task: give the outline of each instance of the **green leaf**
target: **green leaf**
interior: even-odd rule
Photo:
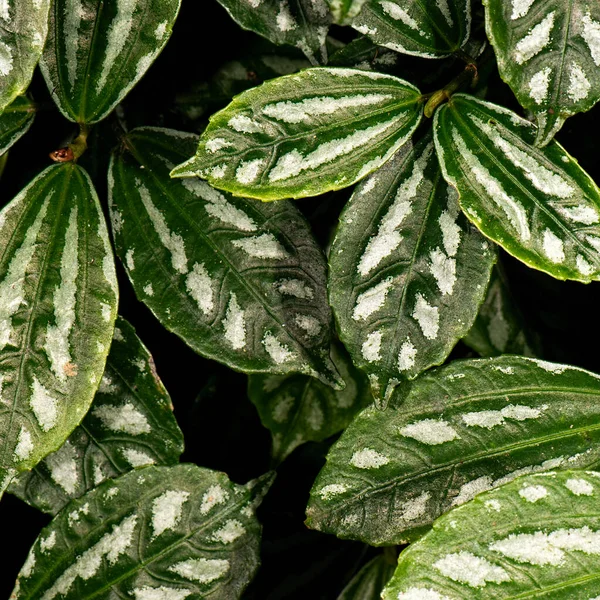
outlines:
[[[280,463],[297,447],[308,441],[322,441],[345,428],[351,421],[357,412],[372,402],[372,398],[367,380],[353,365],[343,347],[334,344],[332,348],[332,359],[338,371],[342,376],[346,385],[343,391],[336,391],[313,378],[297,374],[286,376],[266,375],[256,375],[249,378],[248,393],[251,401],[256,405],[263,425],[271,431],[273,442],[272,455],[275,463]]]
[[[505,357],[458,361],[424,375],[395,395],[392,403],[386,411],[368,408],[358,415],[331,450],[312,490],[307,512],[309,526],[344,538],[359,539],[373,545],[391,545],[413,540],[429,528],[433,520],[452,507],[464,503],[479,493],[502,484],[522,474],[564,467],[593,466],[600,460],[600,376],[577,368],[523,357]]]
[[[488,36],[495,50],[501,77],[509,84],[522,106],[534,113],[538,124],[536,145],[545,146],[560,129],[567,118],[577,113],[589,110],[600,98],[600,4],[595,0],[548,0],[536,3],[532,0],[524,0],[509,2],[502,0],[483,0],[486,7],[486,28]]]
[[[147,467],[109,481],[66,506],[38,536],[19,575],[12,598],[16,600],[112,598],[129,598],[137,600],[182,600],[189,597],[228,600],[238,599],[259,565],[260,526],[253,511],[272,482],[272,477],[267,475],[244,486],[233,484],[225,474],[191,465],[178,465],[170,467]]]
[[[383,72],[388,73],[396,71],[400,57],[397,53],[381,46],[376,45],[367,36],[360,36],[334,53],[331,57],[329,62],[329,66],[349,67],[369,71]]]
[[[340,217],[340,223],[330,254],[329,295],[342,339],[356,365],[369,375],[373,393],[379,404],[386,405],[396,387],[402,380],[411,379],[431,366],[443,363],[454,346],[471,328],[484,297],[496,251],[460,212],[455,193],[442,178],[431,137],[427,137],[417,145],[407,144],[383,167],[359,185]]]
[[[331,19],[331,15],[326,0],[217,0],[227,11],[234,20],[243,28],[254,32],[279,45],[286,44],[295,46],[301,50],[313,64],[326,63],[327,59],[326,39]]]
[[[48,16],[50,8],[50,0],[4,0],[0,5],[0,114],[20,95],[24,93],[29,85],[35,68],[40,58],[48,30]]]
[[[466,95],[458,94],[436,111],[434,126],[436,147],[445,179],[459,191],[461,208],[482,232],[524,263],[560,279],[570,279],[586,283],[600,278],[600,190],[589,176],[556,141],[541,149],[532,146],[536,136],[536,127],[511,111]]]
[[[329,357],[331,313],[326,296],[326,265],[322,254],[300,212],[289,202],[268,205],[219,193],[200,179],[171,180],[168,171],[197,145],[197,136],[164,129],[142,128],[128,134],[125,144],[129,151],[112,158],[109,174],[109,197],[117,251],[126,268],[137,295],[154,313],[164,326],[178,335],[197,352],[241,371],[285,374],[295,372],[316,376],[330,384],[337,375]]]
[[[384,600],[479,600],[518,598],[584,599],[595,597],[600,593],[600,561],[598,500],[600,472],[574,470],[521,477],[498,489],[481,495],[471,502],[448,513],[435,522],[433,530],[421,540],[401,553],[397,570],[382,596]]]
[[[24,135],[28,131],[32,124],[35,116],[35,109],[31,101],[26,96],[20,96],[0,114],[0,155],[2,155]]]
[[[51,12],[48,39],[40,65],[47,84],[60,110],[66,118],[79,123],[95,123],[106,117],[142,77],[163,49],[169,38],[180,7],[181,0],[112,0],[108,2],[100,0],[55,0]]]
[[[58,451],[47,457],[30,472],[17,477],[9,487],[9,491],[36,508],[54,515],[71,500],[81,496],[108,478],[115,477],[137,467],[153,464],[165,465],[177,463],[183,450],[183,437],[173,415],[170,397],[157,375],[152,357],[137,336],[132,326],[122,318],[118,318],[104,374],[90,410],[81,424]]]
[[[417,88],[395,77],[353,69],[331,68],[315,68],[273,80],[238,95],[228,107],[212,116],[208,127],[200,139],[196,156],[175,169],[171,175],[175,177],[201,176],[216,187],[237,195],[266,200],[312,196],[349,186],[380,167],[405,143],[420,122],[422,106]]]
[[[351,24],[353,18],[357,16],[359,13],[366,0],[327,0],[335,23],[342,25],[347,25]]]
[[[469,38],[471,23],[471,0],[438,0],[431,2],[392,0],[368,0],[352,22],[352,27],[362,33],[369,36],[375,43],[399,52],[427,58],[442,58],[460,50]]]
[[[358,572],[339,595],[337,600],[380,600],[382,591],[384,587],[393,575],[395,568],[395,560],[392,562],[386,554],[382,553],[370,561]]]
[[[104,219],[95,190],[86,172],[71,162],[50,167],[39,175],[0,212],[0,447],[0,490],[4,489],[16,472],[32,468],[45,456],[59,447],[82,420],[92,401],[102,375],[111,341],[117,309],[117,285],[112,252]]]

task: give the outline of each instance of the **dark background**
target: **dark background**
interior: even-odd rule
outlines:
[[[161,327],[144,305],[138,302],[122,268],[118,263],[121,294],[120,313],[131,322],[156,359],[157,370],[172,397],[177,418],[186,438],[186,450],[183,460],[226,472],[235,482],[244,483],[269,469],[270,436],[246,395],[246,377],[196,355],[184,343]],[[102,202],[106,205],[106,168],[111,149],[117,144],[121,124],[131,128],[140,125],[154,125],[192,131],[202,126],[202,121],[192,121],[181,111],[182,99],[193,102],[195,89],[227,61],[246,57],[254,50],[259,36],[241,30],[215,0],[185,0],[170,43],[151,69],[124,101],[117,120],[115,115],[95,127],[90,138],[90,149],[81,161],[93,177]],[[308,493],[332,440],[320,444],[310,443],[299,448],[281,465],[275,484],[258,512],[264,526],[262,555],[263,565],[243,598],[247,600],[335,599],[357,568],[378,551],[360,543],[344,541],[306,529],[303,522]],[[600,359],[595,347],[600,336],[600,285],[558,281],[524,266],[502,252],[501,258],[515,297],[529,327],[542,337],[544,358],[575,364],[600,373]],[[77,133],[76,126],[65,120],[55,108],[42,76],[37,71],[30,92],[40,108],[31,131],[12,149],[0,186],[0,207],[6,203],[50,162],[47,153],[63,146]],[[0,504],[3,550],[0,574],[0,597],[8,598],[31,544],[50,519],[6,493]],[[599,108],[569,119],[557,138],[599,182],[597,140]],[[348,190],[296,202],[312,223],[318,239],[325,245],[336,225],[338,213],[352,190]],[[398,74],[416,82],[413,76],[438,67],[438,61],[401,57]],[[492,73],[487,99],[509,106],[522,114],[510,90]],[[345,42],[353,38],[351,30],[332,28],[332,35]],[[452,357],[472,356],[469,350],[460,343]],[[222,106],[222,99],[215,96],[211,101],[213,111]],[[249,72],[248,79],[257,84],[256,74]],[[450,79],[438,79],[438,88]],[[422,92],[434,91],[425,87],[420,80]]]

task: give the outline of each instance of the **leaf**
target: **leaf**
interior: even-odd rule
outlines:
[[[327,0],[335,23],[341,25],[350,25],[353,18],[357,16],[362,8],[366,0]]]
[[[197,136],[164,129],[142,128],[128,135],[124,143],[129,151],[112,158],[109,174],[109,195],[116,246],[138,297],[150,308],[165,327],[178,335],[198,353],[245,372],[263,372],[283,374],[298,372],[318,377],[330,384],[337,376],[329,357],[331,313],[326,298],[325,261],[302,216],[290,202],[268,205],[221,194],[199,179],[171,180],[168,171],[197,145]]]
[[[31,101],[24,96],[20,96],[0,114],[0,155],[2,155],[24,135],[28,131],[32,124],[35,116],[35,109]]]
[[[454,346],[471,328],[484,297],[492,266],[496,259],[495,250],[460,212],[454,191],[443,180],[431,137],[427,137],[417,145],[407,144],[383,167],[359,185],[340,217],[340,222],[330,254],[329,295],[342,339],[356,365],[368,374],[376,401],[385,407],[397,385],[403,380],[413,378],[431,366],[443,363]]]
[[[600,460],[600,376],[574,367],[520,357],[505,356],[496,358],[457,361],[422,376],[398,394],[385,412],[369,407],[359,414],[330,450],[326,464],[314,484],[307,512],[309,526],[342,538],[359,539],[372,545],[391,545],[413,540],[426,531],[434,519],[452,507],[466,502],[478,493],[500,485],[522,474],[564,467],[593,466]]]
[[[32,471],[17,477],[10,485],[9,491],[36,508],[54,515],[71,500],[79,497],[109,478],[113,478],[134,468],[154,464],[165,465],[177,463],[183,450],[183,436],[173,415],[170,397],[156,373],[153,359],[128,322],[118,318],[106,368],[91,408],[83,421],[59,450],[46,458]]]
[[[104,219],[95,190],[86,172],[71,162],[47,168],[0,212],[0,449],[0,490],[4,489],[16,472],[31,469],[45,456],[59,447],[81,421],[89,408],[101,378],[112,337],[116,315],[118,291],[112,252]]]
[[[332,55],[329,61],[329,66],[349,67],[369,71],[392,73],[396,71],[400,57],[397,53],[381,46],[377,46],[367,36],[360,36],[337,51]],[[403,64],[404,70],[407,66]]]
[[[364,565],[360,570],[347,585],[339,596],[337,600],[380,600],[382,591],[384,587],[393,575],[395,568],[395,561],[390,561],[389,557],[382,553]]]
[[[588,110],[600,99],[600,6],[596,0],[548,0],[535,3],[534,0],[516,0],[511,3],[504,0],[485,0],[487,34],[495,50],[501,78],[509,84],[522,106],[534,113],[538,124],[536,145],[543,146],[549,143],[569,116]]]
[[[257,408],[263,425],[271,431],[273,442],[272,456],[275,463],[280,463],[297,447],[308,441],[322,441],[345,428],[351,421],[358,411],[372,402],[372,398],[366,378],[355,369],[342,346],[332,345],[332,356],[335,366],[346,384],[344,390],[336,391],[313,378],[296,374],[287,376],[267,375],[256,375],[249,378],[248,392],[250,399]]]
[[[4,0],[0,5],[0,114],[20,95],[24,93],[29,85],[35,68],[40,58],[48,30],[48,16],[50,8],[50,0]]]
[[[600,592],[598,573],[600,565],[598,499],[600,472],[575,470],[522,477],[496,490],[483,494],[467,504],[452,511],[437,520],[432,531],[415,544],[401,553],[397,570],[382,596],[386,600],[415,600],[423,598],[434,600],[464,600],[544,597],[559,599],[596,597]]]
[[[45,79],[61,112],[66,118],[79,123],[92,124],[104,119],[138,82],[161,52],[169,39],[182,0],[55,0],[50,16],[50,27],[48,39],[40,65]]]
[[[331,20],[331,15],[326,0],[217,0],[243,29],[250,30],[279,45],[286,44],[299,48],[313,64],[326,63],[327,59],[326,38]]]
[[[196,156],[176,168],[170,175],[177,177],[201,176],[216,187],[237,195],[266,200],[312,196],[349,186],[381,166],[405,143],[420,122],[422,107],[419,91],[413,86],[395,77],[353,69],[331,68],[314,68],[267,82],[236,97],[228,107],[212,116],[208,127],[200,139]]]
[[[267,475],[244,486],[233,484],[225,474],[184,464],[170,467],[146,467],[107,482],[66,506],[38,536],[19,575],[12,598],[24,600],[76,599],[125,597],[137,600],[182,600],[189,597],[228,600],[238,599],[259,565],[260,526],[253,511],[272,482],[272,477]]]
[[[361,33],[368,35],[375,43],[399,52],[426,58],[442,58],[459,51],[468,40],[471,26],[471,0],[438,0],[427,3],[417,1],[405,2],[398,0],[367,0],[358,14],[352,22],[352,27]]]
[[[600,278],[600,191],[591,178],[556,141],[541,150],[532,146],[536,135],[536,127],[507,109],[458,93],[436,112],[434,123],[436,148],[446,180],[458,189],[460,205],[471,221],[486,235],[527,265],[547,273],[558,279],[570,279],[586,283]]]

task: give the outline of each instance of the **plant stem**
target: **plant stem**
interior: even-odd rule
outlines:
[[[73,160],[76,161],[80,158],[87,149],[87,138],[89,134],[90,128],[85,124],[81,122],[80,127],[79,135],[69,144],[69,148],[73,151]]]
[[[476,81],[477,77],[477,65],[473,62],[468,64],[462,72],[443,88],[433,93],[429,98],[424,109],[424,113],[426,117],[431,118],[436,108],[445,102],[464,84]]]

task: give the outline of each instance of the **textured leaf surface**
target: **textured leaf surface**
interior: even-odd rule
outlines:
[[[600,376],[573,367],[518,357],[505,356],[499,358],[457,361],[424,375],[407,387],[405,400],[397,393],[386,412],[369,407],[359,414],[330,451],[326,465],[315,482],[307,513],[309,526],[344,538],[359,539],[374,545],[392,545],[414,539],[424,532],[435,518],[452,507],[464,503],[479,493],[511,480],[519,475],[562,467],[593,466],[600,460]]]
[[[562,126],[566,118],[576,113],[589,110],[600,98],[600,4],[594,0],[486,0],[486,27],[488,36],[494,47],[501,76],[510,85],[522,106],[534,113],[539,127],[536,142],[539,146],[547,144]]]
[[[48,17],[50,6],[50,0],[3,0],[0,4],[0,113],[20,95],[24,93],[29,85],[35,68],[40,58],[48,30]]]
[[[0,155],[2,155],[28,131],[34,119],[35,113],[35,108],[29,99],[24,96],[18,98],[0,114]]]
[[[441,58],[459,50],[467,41],[470,33],[471,19],[471,0],[437,0],[433,2],[422,2],[418,0],[367,0],[357,16],[352,22],[352,26],[360,32],[367,35],[378,44],[399,52],[427,58]]]
[[[180,6],[180,0],[56,0],[51,10],[48,39],[40,65],[48,86],[64,117],[80,123],[94,123],[106,117],[140,79],[161,52],[168,40]]]
[[[228,107],[214,115],[200,140],[196,156],[175,169],[171,175],[178,177],[201,176],[216,187],[239,195],[266,200],[312,196],[349,186],[378,168],[408,139],[420,121],[422,109],[419,91],[413,86],[395,77],[353,69],[333,68],[314,68],[267,82],[236,97]]]
[[[331,20],[331,14],[326,0],[217,0],[240,26],[259,34],[276,44],[287,44],[298,47],[313,64],[323,63],[327,62],[326,38]]]
[[[273,479],[269,475],[243,486],[232,484],[225,474],[191,465],[179,465],[171,467],[148,467],[106,482],[79,499],[73,501],[40,533],[19,575],[13,597],[17,599],[44,600],[62,599],[83,600],[90,598],[130,598],[136,600],[183,600],[187,598],[209,598],[228,600],[238,598],[257,568],[259,559],[260,526],[254,514],[255,508]]]
[[[101,378],[112,337],[117,307],[117,285],[112,252],[105,223],[96,193],[86,172],[71,162],[45,170],[0,212],[0,481],[4,480],[4,487],[15,472],[32,468],[45,456],[58,448],[81,421],[90,406]]]
[[[300,212],[289,202],[269,205],[221,194],[199,179],[170,180],[168,171],[196,146],[198,137],[169,130],[147,128],[136,130],[127,137],[126,144],[130,151],[114,157],[110,167],[109,180],[112,217],[117,249],[139,298],[147,304],[164,326],[178,335],[197,352],[245,372],[300,373],[319,376],[330,383],[335,371],[329,357],[331,313],[326,299],[324,258]]]
[[[442,178],[433,143],[429,136],[414,147],[409,143],[383,167],[359,185],[340,217],[340,223],[330,254],[330,300],[339,326],[341,338],[351,354],[354,363],[369,375],[373,393],[379,403],[386,404],[396,386],[404,379],[412,379],[424,370],[445,360],[458,340],[468,332],[476,317],[479,306],[483,300],[496,254],[494,249],[460,212],[455,192]]]
[[[498,489],[482,495],[471,502],[448,513],[436,521],[433,531],[401,553],[397,569],[383,596],[384,600],[484,600],[516,598],[593,599],[600,593],[600,519],[598,513],[598,497],[600,493],[600,472],[574,470],[522,477]]]
[[[541,150],[532,146],[536,135],[535,126],[504,108],[459,93],[436,112],[434,126],[436,147],[446,180],[459,190],[461,207],[482,232],[529,266],[543,271],[559,279],[570,279],[586,282],[600,279],[600,191],[591,178],[556,141]]]
[[[47,457],[30,472],[21,475],[9,486],[9,491],[40,510],[55,514],[72,499],[77,498],[109,478],[115,477],[137,467],[153,464],[165,465],[177,463],[183,450],[183,436],[173,415],[170,397],[156,373],[152,357],[137,336],[132,326],[123,319],[118,318],[104,374],[90,410],[83,421],[59,450]]]
[[[309,441],[322,441],[346,427],[359,410],[370,404],[373,400],[366,377],[355,368],[343,348],[333,345],[332,350],[332,359],[347,386],[341,391],[336,391],[313,378],[303,375],[278,376],[274,375],[256,375],[250,377],[248,391],[251,401],[256,405],[263,425],[271,431],[273,439],[272,457],[277,464],[285,459],[297,446]]]
[[[395,569],[395,561],[391,562],[389,558],[383,553],[370,561],[357,573],[340,594],[337,600],[380,600],[382,590],[393,574]]]

